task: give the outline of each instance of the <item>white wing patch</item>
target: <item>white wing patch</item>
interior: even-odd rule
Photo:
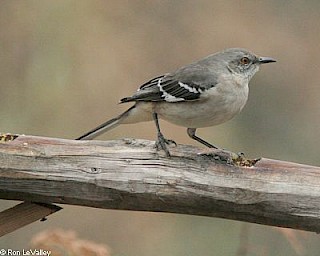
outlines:
[[[186,100],[184,98],[176,97],[168,93],[162,88],[161,83],[162,79],[159,79],[158,82],[157,87],[158,85],[159,89],[163,94],[162,97],[163,97],[165,101],[170,102],[177,102]]]
[[[179,86],[180,86],[186,89],[190,92],[198,94],[198,93],[202,93],[203,91],[202,89],[198,88],[198,89],[194,87],[192,87],[187,84],[180,82],[178,82]]]

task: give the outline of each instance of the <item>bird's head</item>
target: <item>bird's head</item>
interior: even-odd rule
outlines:
[[[267,57],[260,57],[247,50],[238,48],[231,48],[218,53],[216,57],[225,63],[227,67],[230,72],[236,75],[244,76],[246,79],[250,80],[257,71],[258,71],[261,64],[276,62],[273,58]]]

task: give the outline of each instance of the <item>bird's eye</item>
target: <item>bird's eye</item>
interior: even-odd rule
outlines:
[[[250,63],[250,61],[248,57],[243,57],[240,59],[240,63],[243,65],[246,65]]]

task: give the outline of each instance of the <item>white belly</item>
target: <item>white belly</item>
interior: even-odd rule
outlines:
[[[172,123],[189,128],[197,128],[217,125],[228,121],[241,111],[246,103],[248,96],[248,86],[245,88],[237,88],[231,91],[222,91],[216,88],[212,89],[209,95],[197,101],[166,103],[167,102],[159,103],[155,106],[155,111],[158,113],[159,117]]]

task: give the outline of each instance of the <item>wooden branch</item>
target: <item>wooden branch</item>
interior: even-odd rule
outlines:
[[[155,150],[153,141],[127,139],[112,141],[79,141],[26,136],[20,136],[11,141],[0,143],[0,198],[47,203],[56,203],[80,205],[101,208],[180,213],[224,218],[276,226],[320,232],[320,168],[268,159],[261,159],[252,167],[241,167],[223,163],[209,152],[199,155],[200,148],[179,145],[170,149],[173,156],[167,159],[163,153]]]
[[[24,202],[4,211],[0,212],[0,237],[3,236],[20,228],[38,220],[45,219],[49,215],[61,209],[61,207],[50,204],[41,204],[28,202]]]

